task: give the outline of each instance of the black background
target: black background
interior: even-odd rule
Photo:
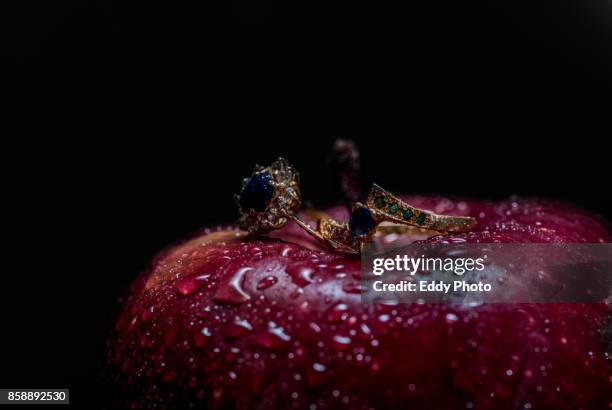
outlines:
[[[375,181],[395,192],[433,192],[480,197],[545,196],[569,200],[611,217],[609,138],[612,134],[610,8],[592,2],[495,2],[491,4],[419,4],[398,8],[383,4],[234,2],[229,23],[213,27],[208,13],[171,3],[65,2],[36,2],[3,11],[3,88],[0,219],[2,243],[0,386],[20,388],[72,388],[71,401],[81,404],[96,397],[105,341],[119,299],[129,282],[159,249],[207,225],[234,221],[237,215],[232,197],[255,163],[265,164],[282,154],[301,170],[304,197],[321,206],[338,201],[325,161],[335,137],[354,138],[360,148],[365,182]]]

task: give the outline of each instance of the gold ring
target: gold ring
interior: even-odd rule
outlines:
[[[285,226],[289,217],[301,206],[301,196],[299,186],[299,174],[287,160],[280,158],[267,167],[256,165],[250,178],[244,178],[240,194],[234,196],[238,204],[241,216],[238,222],[240,228],[247,231],[251,234],[260,234],[279,229]]]
[[[301,205],[301,196],[299,184],[299,174],[293,166],[284,158],[279,158],[268,167],[256,166],[251,176],[244,179],[240,194],[235,195],[241,216],[238,222],[238,226],[252,235],[265,234],[283,228],[289,219],[293,220],[312,237],[338,251],[346,253],[359,253],[354,246],[348,246],[332,238],[326,237],[320,233],[320,223],[315,230],[295,214]]]
[[[475,218],[458,216],[440,215],[414,207],[375,184],[373,184],[367,199],[367,207],[372,211],[374,219],[378,221],[387,221],[405,225],[409,225],[442,233],[458,233],[467,232],[471,230],[475,227],[477,222]]]
[[[391,226],[379,226],[383,222],[391,222],[410,229],[415,228],[443,233],[454,233],[467,232],[473,229],[477,223],[476,218],[445,215],[440,215],[414,207],[373,183],[367,199],[367,206],[357,202],[350,215],[348,224],[336,221],[329,218],[323,218],[319,220],[319,231],[325,240],[339,244],[346,248],[350,249],[351,253],[360,253],[361,243],[371,241],[374,234],[383,230],[390,230],[398,229]]]

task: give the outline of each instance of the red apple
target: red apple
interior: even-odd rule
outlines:
[[[232,229],[213,229],[162,252],[132,285],[108,344],[109,373],[117,390],[112,405],[121,408],[206,408],[248,409],[326,408],[383,409],[389,408],[486,409],[600,409],[612,407],[612,366],[608,360],[603,336],[610,319],[609,306],[598,304],[498,304],[474,306],[397,304],[362,305],[359,293],[360,261],[319,247],[292,223],[271,238],[247,239]],[[432,237],[429,241],[462,240],[469,242],[556,242],[595,243],[612,241],[611,230],[602,220],[570,205],[542,200],[511,200],[499,202],[452,201],[436,197],[409,197],[408,202],[435,212],[478,217],[478,226],[473,232],[449,237]],[[337,208],[326,211],[338,219],[348,219],[345,209]]]

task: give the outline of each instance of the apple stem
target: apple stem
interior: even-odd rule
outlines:
[[[334,143],[329,161],[333,172],[333,178],[347,208],[350,210],[354,204],[362,199],[362,192],[360,184],[360,173],[359,152],[352,140],[337,139]]]

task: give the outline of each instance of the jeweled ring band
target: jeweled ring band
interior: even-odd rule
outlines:
[[[388,221],[400,224],[410,225],[443,233],[456,233],[467,232],[473,229],[476,224],[476,218],[470,217],[440,215],[427,211],[416,208],[403,201],[374,183],[367,198],[367,206],[372,212],[375,219]]]

